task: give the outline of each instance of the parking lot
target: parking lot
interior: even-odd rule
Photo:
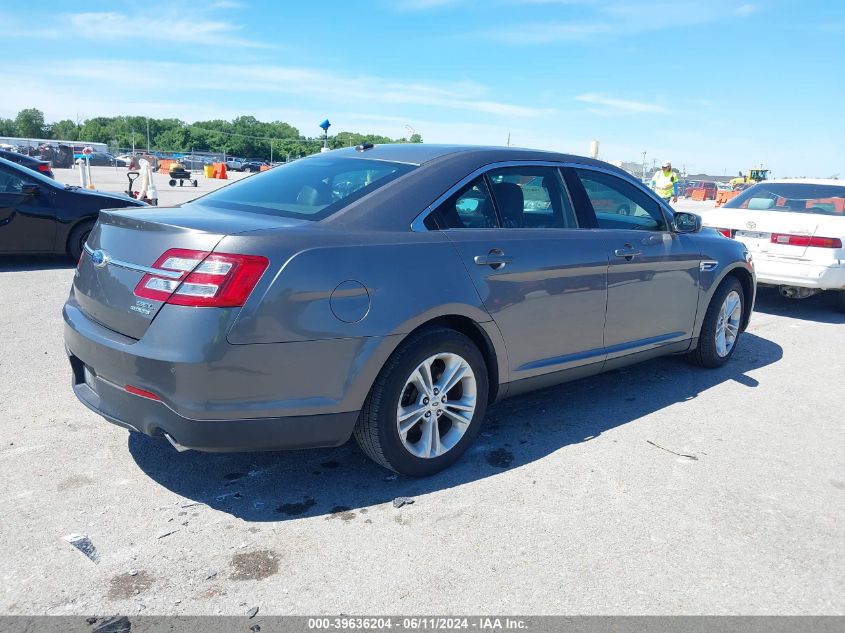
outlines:
[[[73,277],[73,264],[57,258],[6,258],[0,261],[2,353],[0,360],[0,475],[2,479],[0,537],[0,612],[7,614],[245,614],[257,606],[260,614],[377,613],[672,614],[837,614],[845,610],[845,421],[844,417],[845,315],[836,312],[824,295],[794,302],[762,289],[750,327],[731,362],[719,370],[703,370],[676,358],[662,359],[502,402],[490,411],[480,438],[456,467],[422,481],[398,477],[369,462],[352,442],[333,450],[225,455],[176,452],[166,441],[127,433],[97,417],[74,399],[63,346],[61,308]],[[156,175],[160,204],[178,203],[225,183],[199,178],[198,189],[170,188],[165,175]],[[97,168],[93,180],[100,189],[123,190],[126,170]],[[96,549],[96,563],[69,544],[67,536],[86,535]],[[57,179],[78,185],[77,173],[57,169]],[[710,209],[713,203],[683,202],[681,209]],[[399,508],[393,501],[402,496],[414,500]]]

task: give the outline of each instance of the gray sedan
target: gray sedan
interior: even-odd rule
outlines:
[[[103,210],[85,248],[64,310],[65,336],[77,398],[109,421],[137,432],[166,437],[177,450],[234,451],[337,446],[354,436],[369,458],[400,473],[419,476],[435,473],[457,460],[479,432],[487,407],[502,398],[667,354],[686,354],[705,367],[719,367],[731,357],[749,320],[755,294],[755,274],[745,246],[702,226],[697,215],[674,212],[628,174],[605,163],[569,155],[517,149],[402,144],[351,148],[315,155],[237,182],[177,208]]]

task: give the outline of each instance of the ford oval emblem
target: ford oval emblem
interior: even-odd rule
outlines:
[[[746,225],[747,228],[752,229],[756,228],[757,224],[755,222],[751,221],[748,221]]]
[[[91,259],[94,266],[98,268],[102,268],[106,266],[109,262],[109,258],[107,254],[102,250],[97,249],[91,253]]]

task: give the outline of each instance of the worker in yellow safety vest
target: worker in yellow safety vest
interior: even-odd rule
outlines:
[[[667,204],[671,201],[676,202],[678,201],[676,188],[678,180],[677,176],[672,169],[671,161],[665,161],[662,165],[660,170],[656,171],[651,180],[651,186],[655,193],[664,200]]]

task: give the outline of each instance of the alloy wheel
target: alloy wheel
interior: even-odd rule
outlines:
[[[734,347],[739,331],[742,314],[742,303],[739,294],[735,291],[731,291],[725,299],[720,309],[716,324],[715,340],[716,348],[716,352],[720,357],[724,357],[728,355]]]
[[[476,379],[471,367],[465,359],[455,353],[440,353],[429,357],[419,364],[407,380],[402,390],[396,412],[397,428],[403,447],[414,456],[425,459],[435,458],[446,453],[460,441],[469,427],[476,409],[477,397]]]

